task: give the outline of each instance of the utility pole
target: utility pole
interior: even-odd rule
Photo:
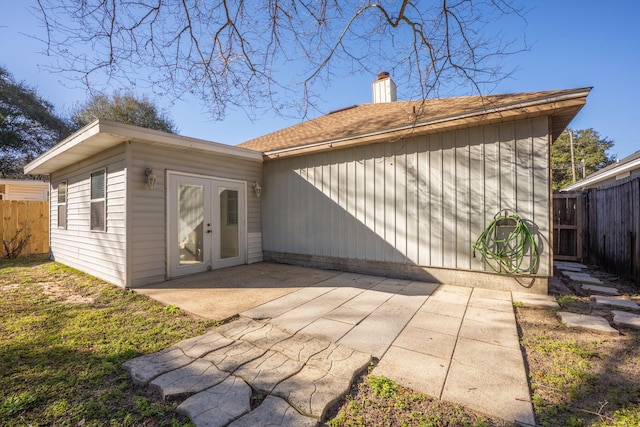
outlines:
[[[577,182],[576,181],[576,167],[575,163],[574,150],[573,133],[570,129],[568,132],[569,133],[570,145],[571,164],[572,176],[573,183]]]

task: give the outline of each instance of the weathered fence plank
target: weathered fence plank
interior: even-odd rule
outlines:
[[[0,256],[7,256],[4,245],[4,241],[8,244],[14,237],[18,238],[15,242],[25,238],[26,234],[31,235],[20,255],[45,254],[49,252],[49,202],[43,201],[30,201],[0,200]]]
[[[598,265],[610,272],[629,277],[640,283],[640,178],[633,178],[614,183],[606,186],[587,190],[583,193],[584,199],[584,246],[585,258],[590,262]]]

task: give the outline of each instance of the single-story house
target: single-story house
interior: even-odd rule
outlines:
[[[49,201],[49,184],[48,182],[31,179],[0,179],[0,200],[42,201]]]
[[[580,191],[592,188],[596,188],[604,185],[613,183],[620,180],[640,176],[640,150],[593,173],[581,180],[562,189],[561,192],[567,192]]]
[[[195,272],[265,260],[466,285],[547,292],[547,277],[552,274],[550,146],[584,105],[590,89],[585,89],[397,102],[387,75],[374,82],[374,93],[385,92],[376,102],[343,109],[235,146],[226,145],[99,120],[72,135],[26,166],[25,172],[51,175],[51,255],[55,259],[121,286],[136,287]],[[524,275],[496,275],[471,247],[495,214],[504,209],[516,212],[528,223],[538,242],[539,262],[534,272]]]

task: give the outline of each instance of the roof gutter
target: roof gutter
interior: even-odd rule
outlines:
[[[591,88],[582,88],[571,93],[567,93],[537,100],[506,105],[501,107],[486,109],[456,115],[448,116],[435,120],[400,126],[383,130],[356,135],[317,142],[299,146],[263,152],[266,157],[278,157],[280,154],[318,147],[326,145],[331,146],[334,144],[356,139],[379,136],[384,134],[389,133],[420,128],[446,122],[466,119],[476,116],[502,112],[507,110],[520,109],[569,100],[585,97],[589,94]]]

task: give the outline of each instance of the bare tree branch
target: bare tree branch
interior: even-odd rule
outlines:
[[[46,33],[41,38],[46,52],[58,61],[51,69],[92,89],[145,88],[172,99],[195,97],[205,104],[214,118],[222,118],[229,107],[238,107],[252,111],[267,107],[280,112],[296,112],[307,115],[315,109],[323,88],[330,84],[331,79],[353,74],[375,75],[384,69],[392,72],[404,98],[411,99],[438,95],[461,85],[476,93],[510,73],[500,69],[499,59],[510,53],[511,41],[502,42],[500,18],[523,18],[523,9],[511,0],[413,0],[354,3],[341,0],[269,0],[265,2],[168,0],[38,0],[35,11],[42,19]]]

